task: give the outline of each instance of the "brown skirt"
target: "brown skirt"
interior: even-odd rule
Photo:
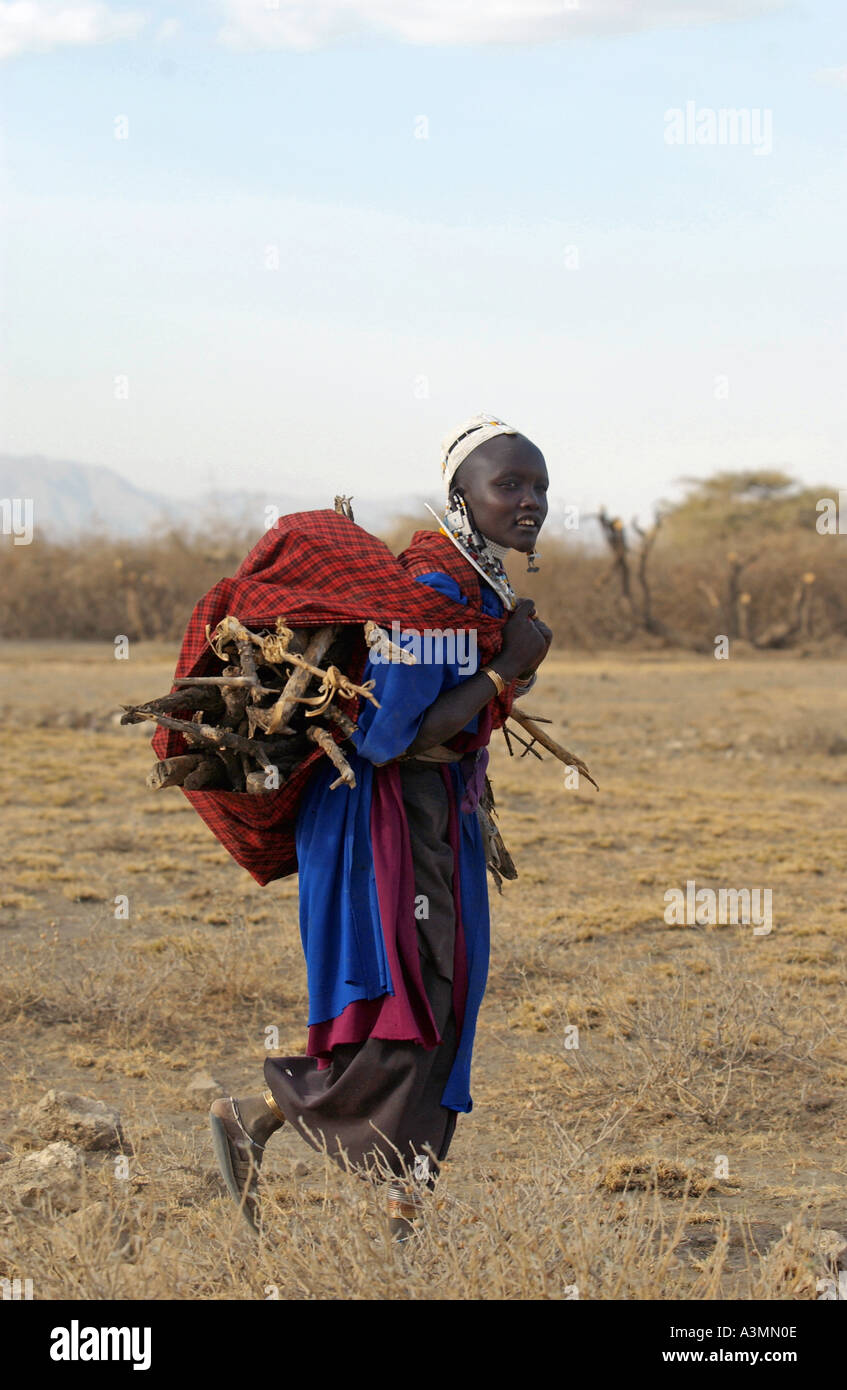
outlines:
[[[430,1051],[415,1043],[371,1038],[362,1043],[335,1045],[329,1067],[319,1070],[314,1057],[267,1058],[264,1068],[266,1082],[285,1117],[314,1148],[325,1149],[340,1165],[372,1174],[403,1176],[414,1171],[419,1181],[431,1182],[448,1150],[455,1128],[456,1114],[439,1103],[455,1058],[457,1040],[452,995],[455,918],[452,883],[454,866],[448,828],[449,798],[438,766],[412,760],[398,763],[410,836],[416,894],[426,894],[429,916],[416,921],[423,982],[442,1041]]]

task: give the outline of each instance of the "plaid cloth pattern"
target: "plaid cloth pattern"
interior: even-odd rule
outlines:
[[[390,630],[393,621],[407,628],[476,628],[479,663],[484,666],[500,649],[505,618],[492,618],[480,610],[480,579],[445,536],[433,531],[416,531],[408,548],[397,558],[381,541],[333,509],[286,515],[264,534],[233,576],[221,580],[196,605],[184,635],[174,679],[219,673],[221,663],[206,642],[206,624],[212,631],[225,615],[233,614],[252,630],[272,629],[278,616],[293,628],[331,623],[362,624],[369,618]],[[316,747],[278,789],[262,795],[221,791],[182,791],[234,859],[262,885],[297,871],[295,831],[299,800],[322,752]],[[468,598],[468,607],[449,600],[413,577],[435,570],[449,574]],[[185,737],[176,731],[157,729],[151,744],[160,760],[186,751]],[[515,696],[513,683],[491,701],[494,728],[502,726]],[[368,655],[362,633],[347,674],[360,681]],[[337,704],[355,720],[361,702],[358,698]],[[341,742],[341,730],[333,729],[333,736]]]

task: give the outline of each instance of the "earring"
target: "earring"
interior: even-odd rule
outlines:
[[[457,489],[451,491],[449,495],[445,518],[449,528],[455,535],[469,543],[473,540],[475,533],[475,526],[474,519],[462,492]]]
[[[540,552],[533,549],[527,556],[527,573],[535,573],[539,572],[539,566],[533,563],[536,560],[540,558]]]

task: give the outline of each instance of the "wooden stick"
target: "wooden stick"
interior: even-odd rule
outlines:
[[[259,684],[259,680],[251,638],[247,636],[237,639],[236,644],[243,676],[252,685],[254,699],[256,695],[256,688]]]
[[[222,688],[222,695],[226,713],[222,722],[223,726],[238,732],[247,732],[238,729],[244,718],[244,713],[250,693],[247,688],[227,686]]]
[[[599,790],[598,785],[591,775],[587,767],[583,761],[556,742],[530,718],[512,707],[509,717],[526,730],[538,743],[566,765],[573,767]]]
[[[220,748],[218,755],[226,771],[228,782],[233,791],[244,791],[245,782],[240,755],[231,748]]]
[[[399,662],[407,664],[416,664],[416,659],[413,653],[392,642],[385,630],[372,620],[367,620],[364,625],[364,633],[366,642],[372,654],[377,653],[385,659],[391,662]]]
[[[204,724],[175,719],[141,707],[138,712],[147,719],[157,722],[160,726],[183,734],[189,742],[212,747],[219,751],[224,749],[249,753],[264,767],[272,766],[271,760],[267,752],[258,741],[246,738],[226,729]]]
[[[268,731],[273,713],[273,707],[267,709],[260,706],[252,705],[247,708],[248,731],[251,738],[254,734],[257,728],[264,732]],[[276,730],[277,735],[295,735],[296,731],[288,724]],[[272,693],[279,695],[278,690]]]
[[[190,681],[188,685],[181,689],[159,698],[147,701],[140,705],[123,705],[125,712],[120,721],[122,726],[142,722],[148,716],[137,713],[142,709],[146,710],[154,709],[162,713],[169,713],[174,710],[194,710],[201,709],[210,713],[217,712],[221,707],[220,692],[196,687],[196,681]]]
[[[328,731],[311,725],[307,732],[307,736],[320,747],[338,769],[341,775],[332,783],[330,789],[334,789],[343,783],[352,788],[356,786],[355,776],[346,758]]]
[[[522,758],[528,753],[532,753],[537,759],[543,761],[542,756],[535,748],[532,741],[528,741],[524,739],[513,730],[512,735],[524,750],[519,756]]]
[[[186,776],[193,772],[204,759],[200,752],[175,756],[158,762],[147,776],[146,785],[152,789],[156,789],[176,785],[182,785]]]
[[[276,789],[267,785],[267,774],[265,770],[249,772],[245,780],[245,791],[251,794],[258,795],[260,794],[265,795]],[[280,777],[279,786],[282,786],[284,779]]]
[[[311,677],[323,679],[328,671],[309,660],[309,648],[303,655],[286,652],[280,654],[280,660],[285,662]],[[278,667],[278,662],[273,664]]]
[[[182,785],[184,790],[225,789],[229,787],[229,780],[226,769],[220,757],[202,758],[196,768],[185,779]]]
[[[177,679],[174,683],[178,686],[203,686],[240,688],[245,687],[255,690],[258,694],[279,696],[279,689],[259,685],[244,675],[220,675],[222,676],[182,678]]]
[[[301,696],[305,693],[314,673],[313,666],[317,664],[326,653],[339,630],[339,625],[328,625],[317,629],[308,643],[303,657],[295,659],[299,663],[289,677],[279,699],[273,708],[267,728],[269,734],[276,733],[282,725],[287,724],[297,705]]]
[[[357,725],[345,714],[333,705],[329,705],[323,712],[323,716],[327,718],[343,730],[345,737],[349,737],[356,731]]]

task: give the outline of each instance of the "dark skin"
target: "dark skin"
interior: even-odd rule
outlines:
[[[542,452],[524,435],[499,435],[474,449],[455,473],[452,487],[463,495],[478,529],[491,541],[525,553],[533,549],[547,513],[548,473]],[[495,689],[489,676],[480,671],[438,698],[423,717],[417,736],[406,752],[413,755],[443,743],[461,730],[491,699]],[[488,665],[508,683],[517,678],[528,678],[546,657],[552,638],[551,630],[535,616],[535,605],[531,599],[521,599],[504,626],[502,649]],[[519,519],[534,520],[535,526],[519,525]]]

